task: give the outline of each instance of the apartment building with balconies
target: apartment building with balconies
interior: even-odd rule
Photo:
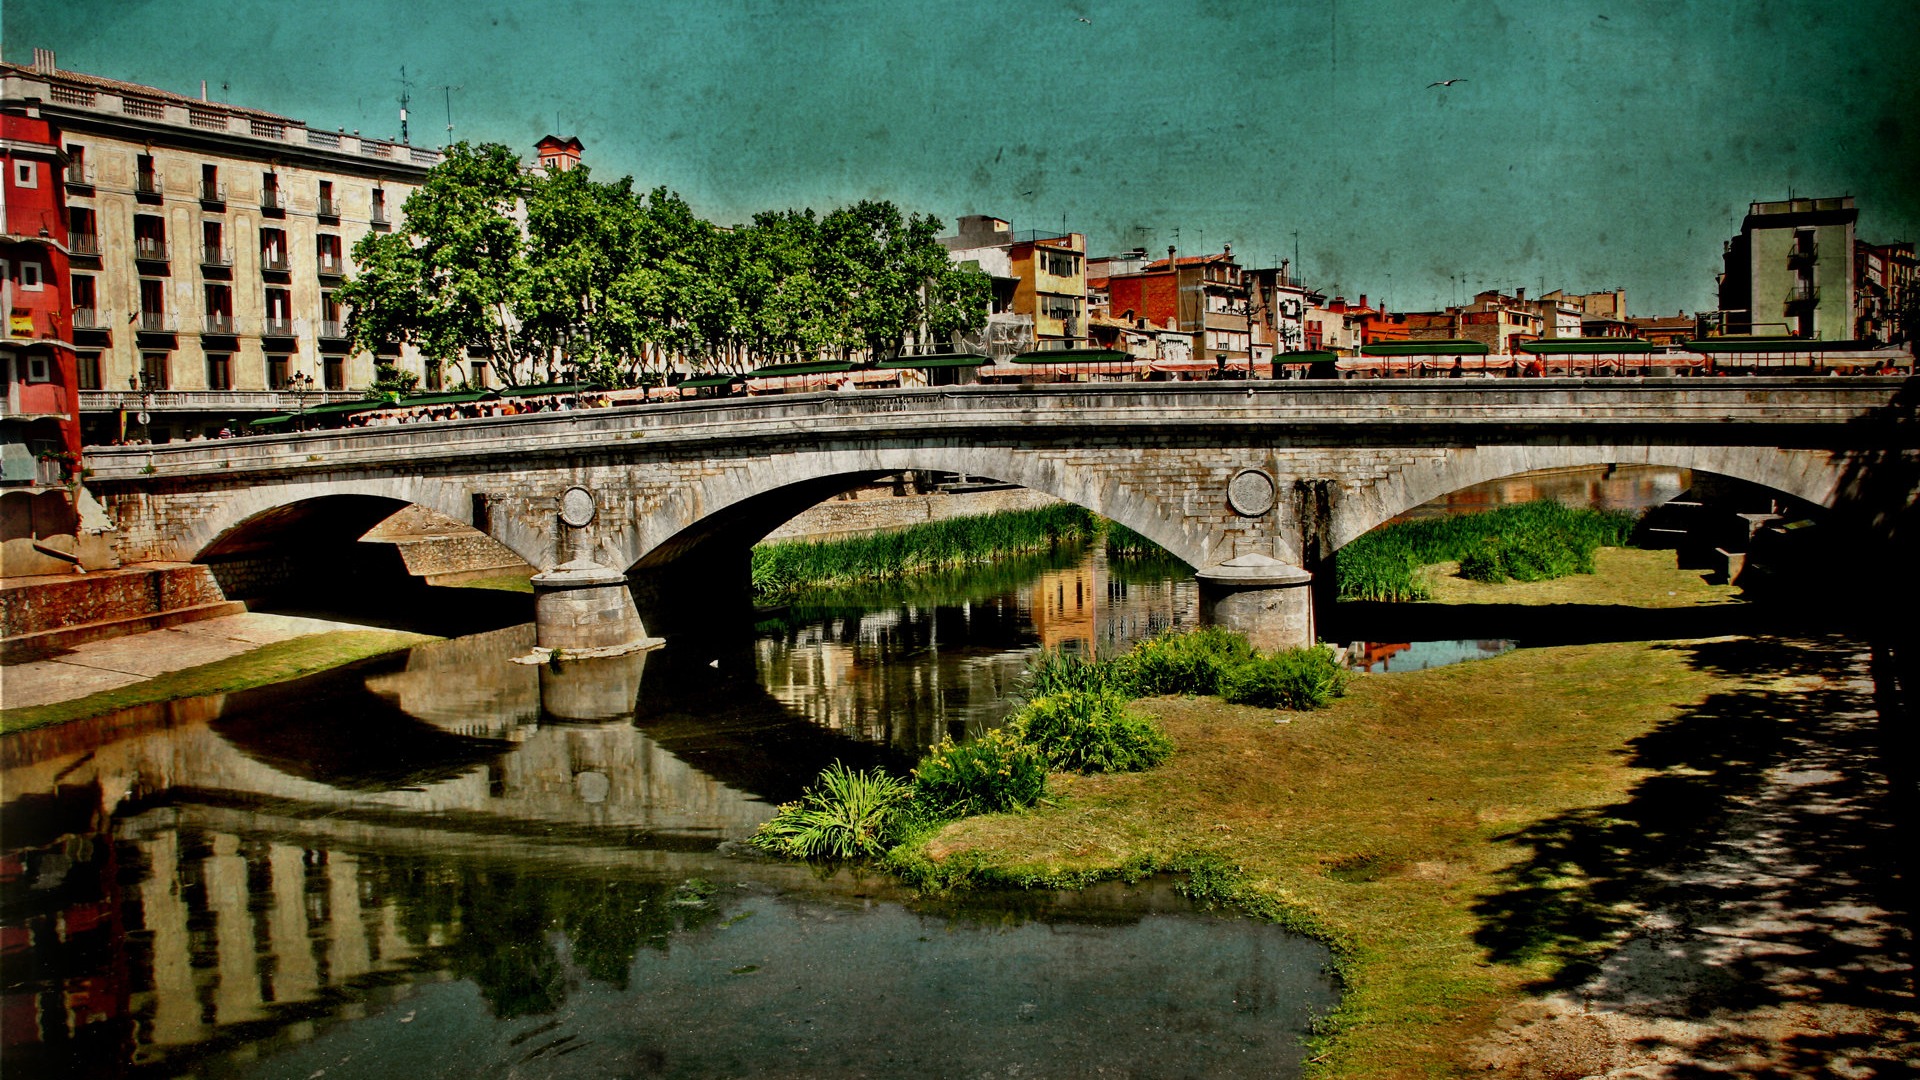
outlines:
[[[984,215],[969,215],[959,218],[957,234],[939,240],[956,264],[976,266],[993,279],[994,289],[987,329],[981,333],[989,354],[997,356],[1024,333],[1029,349],[1074,348],[1088,341],[1086,241],[1083,233],[1038,231],[1015,234],[1009,221]]]
[[[1249,361],[1270,361],[1275,344],[1253,307],[1249,275],[1234,258],[1229,245],[1221,253],[1182,257],[1170,246],[1167,259],[1146,262],[1141,251],[1097,260],[1097,270],[1105,272],[1104,285],[1108,309],[1122,318],[1139,319],[1193,336],[1196,356],[1244,368]]]
[[[0,430],[0,490],[57,486],[74,474],[81,446],[74,360],[67,332],[72,315],[65,304],[69,257],[60,180],[63,164],[58,132],[32,108],[0,110],[0,309]]]
[[[350,249],[368,231],[391,229],[404,200],[441,156],[436,150],[315,128],[281,115],[57,68],[51,53],[38,49],[32,67],[0,63],[0,107],[36,109],[60,130],[70,271],[71,341],[87,441],[184,438],[304,406],[358,397],[374,378],[375,357],[353,351],[346,335],[346,312],[333,292],[354,270]],[[411,346],[383,359],[417,375],[425,368]]]
[[[1751,203],[1738,235],[1726,242],[1719,284],[1719,319],[1726,333],[1801,337],[1822,340],[1847,340],[1855,333],[1855,268],[1857,209],[1851,195],[1834,198],[1803,198]]]

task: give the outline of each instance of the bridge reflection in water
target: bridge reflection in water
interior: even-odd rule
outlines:
[[[110,1076],[125,1073],[223,1072],[261,1054],[278,1053],[447,978],[473,983],[489,1015],[501,1021],[552,1013],[582,979],[624,990],[637,961],[680,941],[712,943],[745,898],[807,893],[840,904],[853,884],[819,882],[808,870],[716,856],[717,845],[746,835],[830,761],[903,766],[938,735],[998,723],[1027,655],[1039,646],[1104,649],[1194,618],[1191,580],[1120,582],[1098,555],[1077,555],[1041,569],[1010,591],[991,576],[960,584],[950,599],[785,610],[739,641],[698,642],[556,671],[506,662],[533,644],[530,625],[446,641],[279,686],[140,709],[0,740],[4,1052],[9,1074]]]

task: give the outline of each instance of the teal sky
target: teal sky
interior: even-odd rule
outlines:
[[[56,48],[61,67],[195,93],[206,78],[215,98],[393,138],[402,67],[413,82],[413,142],[444,141],[448,84],[456,137],[530,147],[544,133],[578,134],[596,171],[680,191],[704,217],[731,224],[758,210],[886,198],[946,220],[975,211],[1013,219],[1015,227],[1083,230],[1096,254],[1135,246],[1234,251],[1264,265],[1298,251],[1309,283],[1351,296],[1364,292],[1406,309],[1444,304],[1458,287],[1625,288],[1636,315],[1711,306],[1720,250],[1752,199],[1855,194],[1866,239],[1920,239],[1920,5],[1910,0],[1530,0],[1282,0],[923,2],[908,0],[503,3],[478,0],[288,2],[284,0],[4,0],[4,55],[27,63],[35,46]]]

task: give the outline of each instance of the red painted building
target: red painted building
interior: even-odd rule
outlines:
[[[0,240],[0,291],[4,293],[5,321],[0,334],[0,450],[4,451],[3,487],[58,485],[77,469],[80,444],[76,369],[70,334],[72,319],[64,190],[64,160],[55,129],[29,110],[0,113],[0,221],[5,221]]]

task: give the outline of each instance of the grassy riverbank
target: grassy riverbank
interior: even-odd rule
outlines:
[[[1464,1075],[1467,1051],[1505,1009],[1580,968],[1614,942],[1621,923],[1619,878],[1635,865],[1630,853],[1599,857],[1570,845],[1568,824],[1635,815],[1636,800],[1698,781],[1676,739],[1715,743],[1772,721],[1724,704],[1740,697],[1740,667],[1702,658],[1737,646],[1632,641],[1521,650],[1484,662],[1355,680],[1347,697],[1316,713],[1272,712],[1200,698],[1154,698],[1134,703],[1162,725],[1177,747],[1169,762],[1144,774],[1052,777],[1050,800],[1034,810],[957,821],[896,860],[928,886],[1068,884],[1159,869],[1195,870],[1198,891],[1319,935],[1334,944],[1346,994],[1312,1051],[1321,1076]],[[1691,605],[1729,602],[1727,592],[1673,567],[1671,552],[1602,552],[1602,575],[1536,583],[1474,586],[1476,602]],[[1637,844],[1655,855],[1713,820],[1714,800],[1682,800],[1691,819]]]
[[[763,600],[785,599],[803,591],[838,589],[957,569],[1010,556],[1032,554],[1086,542],[1100,534],[1102,519],[1082,508],[1067,503],[1029,510],[1000,512],[926,523],[895,531],[824,541],[789,541],[760,544],[753,549],[751,569],[754,592]]]
[[[322,633],[264,645],[234,657],[158,675],[140,682],[78,698],[36,706],[0,711],[0,735],[100,715],[131,707],[205,695],[231,692],[281,682],[437,639],[427,635],[388,630],[368,629]]]

